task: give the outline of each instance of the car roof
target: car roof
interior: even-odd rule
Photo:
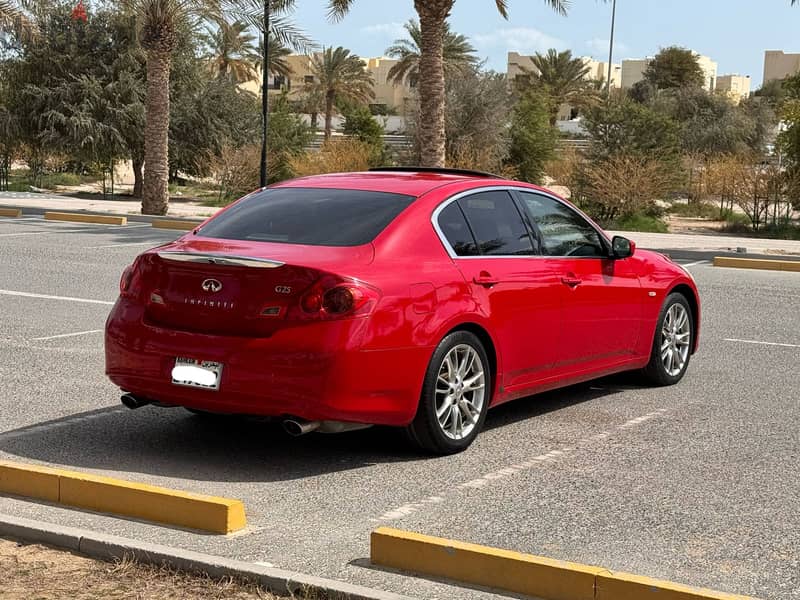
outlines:
[[[474,181],[486,185],[508,184],[512,183],[502,178],[457,171],[413,171],[404,169],[396,171],[383,170],[379,171],[328,174],[311,176],[282,182],[271,187],[302,187],[348,189],[395,193],[418,197],[436,188],[453,183]]]

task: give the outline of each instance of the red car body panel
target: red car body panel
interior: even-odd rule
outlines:
[[[406,426],[415,416],[428,362],[437,344],[454,328],[468,328],[482,337],[495,372],[492,406],[522,396],[646,365],[663,299],[676,288],[686,293],[695,309],[695,330],[699,331],[699,301],[695,284],[686,271],[659,253],[638,250],[629,258],[620,260],[531,256],[504,258],[473,257],[469,260],[451,258],[432,223],[432,214],[443,202],[461,192],[495,186],[550,192],[524,183],[448,174],[395,172],[332,175],[293,180],[272,187],[329,188],[392,192],[417,198],[370,243],[352,247],[313,246],[204,238],[202,226],[173,242],[143,253],[137,260],[139,295],[122,294],[109,315],[106,331],[106,373],[123,390],[157,402],[219,412]],[[292,320],[299,296],[322,277],[337,276],[368,285],[375,299],[368,314],[333,320]],[[218,391],[172,385],[170,373],[177,356],[220,362],[224,365]],[[169,264],[158,252],[198,252],[282,261],[284,267],[262,270]],[[214,276],[225,284],[217,306],[194,304],[198,280]],[[261,306],[281,311],[278,317],[260,317]],[[487,276],[497,283],[490,286],[474,282]],[[292,288],[292,294],[277,294],[275,287]],[[566,284],[572,277],[583,281],[579,287]]]

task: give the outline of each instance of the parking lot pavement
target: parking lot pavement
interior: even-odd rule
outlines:
[[[800,477],[800,378],[797,367],[800,356],[800,274],[713,268],[703,260],[685,260],[699,285],[704,303],[701,349],[680,386],[656,389],[641,387],[634,376],[618,376],[511,403],[489,413],[487,427],[470,450],[454,457],[428,458],[410,453],[396,433],[378,428],[336,436],[313,435],[290,439],[274,425],[236,419],[207,421],[177,409],[122,409],[115,388],[103,376],[102,328],[122,270],[140,250],[177,235],[144,227],[106,227],[51,223],[35,220],[0,222],[0,459],[48,463],[187,490],[243,499],[248,513],[249,529],[229,537],[205,535],[3,497],[0,512],[258,562],[427,598],[490,598],[492,594],[374,568],[367,563],[369,531],[385,525],[767,598],[800,599]]]

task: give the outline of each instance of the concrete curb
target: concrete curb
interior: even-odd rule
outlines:
[[[22,210],[18,208],[0,208],[0,217],[20,218],[22,215]]]
[[[127,217],[105,214],[107,215],[99,215],[80,213],[71,213],[52,211],[46,211],[44,214],[44,220],[51,220],[84,223],[95,223],[99,224],[123,226],[127,224]]]
[[[800,272],[800,262],[796,261],[767,259],[739,258],[716,256],[713,260],[714,267],[726,267],[752,269],[769,270],[795,272]]]
[[[411,600],[410,597],[338,581],[275,568],[261,566],[246,562],[108,535],[0,514],[0,536],[31,543],[38,543],[74,551],[99,560],[118,560],[126,557],[134,557],[139,562],[158,566],[165,565],[181,571],[206,574],[215,578],[230,576],[253,580],[276,594],[291,595],[306,591],[321,593],[328,600]]]
[[[744,596],[719,592],[621,572],[613,572],[605,568],[580,564],[389,528],[381,527],[372,532],[370,555],[372,563],[392,568],[538,597],[544,600],[639,600],[643,598],[663,600],[754,600]]]
[[[144,215],[136,213],[119,213],[104,211],[97,211],[78,209],[73,209],[72,213],[84,215],[102,216],[125,217],[129,222],[146,223],[151,223],[156,220],[167,218],[174,221],[190,223],[194,224],[201,223],[209,218],[208,216],[170,216],[166,217],[151,215]],[[4,206],[1,210],[16,213],[19,211],[19,216],[39,216],[44,217],[45,213],[50,212],[56,212],[51,209],[21,205],[12,205],[10,206]],[[209,207],[209,210],[216,212],[220,208]]]
[[[0,460],[0,492],[13,495],[41,500],[64,506],[81,508],[114,515],[120,515],[175,526],[184,527],[221,534],[227,534],[244,528],[246,524],[244,504],[238,500],[192,493],[102,476],[38,465],[30,465]]]
[[[152,227],[161,229],[180,230],[192,230],[205,221],[203,220],[194,220],[184,219],[180,220],[174,219],[156,219],[151,222]]]

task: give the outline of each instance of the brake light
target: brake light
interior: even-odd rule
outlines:
[[[121,276],[119,286],[121,296],[133,297],[137,294],[137,290],[140,277],[140,259],[138,256],[133,264],[125,268]]]
[[[318,281],[300,297],[298,309],[290,312],[290,318],[325,320],[362,316],[370,313],[381,296],[378,289],[361,282],[332,277],[325,277]]]

